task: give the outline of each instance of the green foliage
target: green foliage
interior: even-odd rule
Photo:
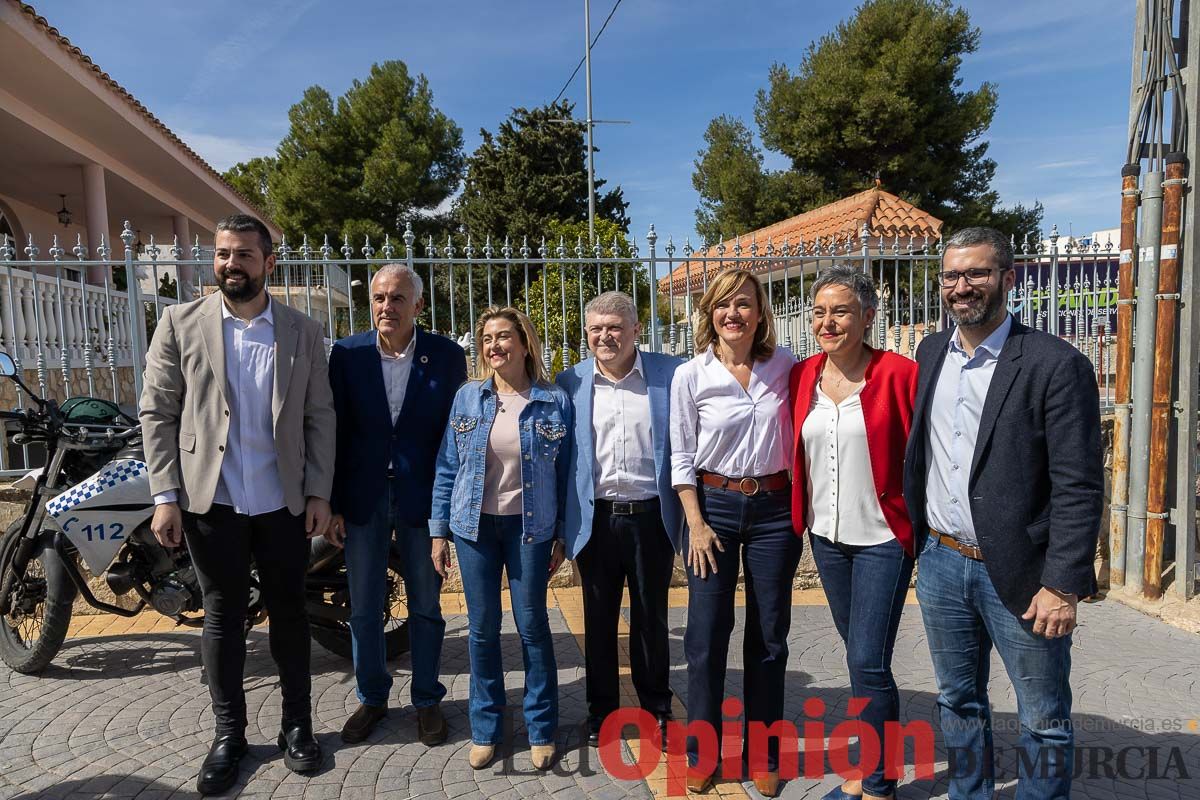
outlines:
[[[639,318],[645,332],[649,330],[651,289],[647,269],[641,266],[621,265],[618,274],[612,265],[601,267],[597,287],[597,269],[593,266],[551,262],[537,278],[531,281],[528,297],[529,314],[536,324],[540,337],[549,329],[548,343],[553,353],[552,375],[578,362],[587,352],[582,330],[581,307],[600,293],[618,288],[625,293],[636,296]],[[574,257],[576,242],[583,241],[586,253],[587,222],[555,222],[549,225],[554,238],[551,252],[555,253],[561,236],[568,257]],[[629,257],[631,252],[627,238],[614,222],[598,219],[596,226],[597,238],[602,242],[604,258],[610,257],[614,242],[619,257]],[[667,313],[665,299],[660,297],[658,319],[664,320]],[[568,361],[563,361],[564,329],[566,333],[566,344],[570,351]]]
[[[296,240],[304,233],[350,234],[354,243],[369,235],[373,242],[381,242],[385,232],[394,234],[405,219],[429,217],[457,188],[463,172],[462,133],[456,124],[434,106],[432,93],[423,74],[413,78],[402,61],[390,61],[373,65],[365,82],[356,80],[348,91],[336,100],[321,86],[310,87],[289,111],[290,129],[273,156],[238,164],[225,173],[226,179],[273,218],[289,238]],[[442,229],[437,219],[423,229]]]
[[[275,157],[255,157],[249,161],[236,164],[224,173],[224,177],[235,189],[273,220],[276,213],[270,193],[269,184],[270,178],[277,165]]]
[[[883,187],[947,222],[948,229],[987,223],[1018,236],[1037,230],[1042,206],[1000,208],[998,194],[989,187],[997,168],[981,138],[993,119],[997,103],[996,87],[988,82],[964,92],[959,74],[963,56],[978,49],[980,32],[971,25],[967,12],[945,0],[867,0],[831,33],[810,45],[795,73],[780,63],[771,68],[768,87],[758,92],[755,117],[764,146],[789,158],[792,168],[781,172],[763,172],[761,154],[743,123],[725,116],[712,121],[706,135],[706,149],[700,152],[693,183],[703,198],[697,213],[698,226],[708,242],[756,228],[866,189],[878,177]]]
[[[697,213],[697,230],[706,243],[713,244],[740,233],[758,229],[793,215],[816,195],[817,178],[794,171],[764,171],[762,152],[753,141],[752,134],[741,120],[723,115],[711,121],[704,135],[707,148],[701,152],[692,181],[702,200]]]
[[[530,236],[531,248],[552,221],[586,221],[588,208],[585,125],[559,122],[573,118],[573,105],[565,100],[533,109],[517,108],[500,125],[496,134],[481,129],[482,142],[466,162],[465,188],[455,204],[455,217],[464,230],[481,241],[484,236],[511,237],[513,246],[519,248],[522,236]],[[596,179],[596,218],[611,220],[623,231],[628,229],[627,206],[619,187],[601,194],[604,180]]]
[[[164,273],[161,276],[157,290],[157,294],[161,297],[165,297],[174,299],[178,299],[178,290],[177,281],[171,277],[170,273]]]

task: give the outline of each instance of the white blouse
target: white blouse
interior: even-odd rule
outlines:
[[[802,444],[806,461],[808,497],[806,523],[810,531],[831,541],[854,546],[871,546],[886,543],[894,538],[880,507],[873,479],[861,399],[862,385],[838,405],[818,385],[801,430]]]
[[[670,429],[672,486],[695,486],[697,471],[704,470],[733,478],[765,476],[792,468],[793,439],[789,405],[789,375],[796,358],[786,348],[777,347],[768,361],[753,363],[748,388],[744,389],[711,350],[700,354],[676,370],[671,384],[671,410]]]

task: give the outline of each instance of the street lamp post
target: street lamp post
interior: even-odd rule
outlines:
[[[591,77],[591,65],[590,0],[584,0],[585,16],[585,76],[586,98],[586,130],[587,152],[589,245],[595,243],[595,202],[593,136],[592,90]]]

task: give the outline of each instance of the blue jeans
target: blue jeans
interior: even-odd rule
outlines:
[[[854,546],[833,542],[821,536],[810,534],[810,545],[835,626],[846,647],[847,664],[853,696],[870,701],[858,718],[876,731],[880,744],[885,741],[885,722],[899,719],[899,696],[891,665],[895,640],[914,563],[896,539],[875,546]],[[884,778],[884,760],[882,756],[877,769],[863,781],[864,792],[883,797],[895,792],[896,780]]]
[[[434,705],[442,700],[447,690],[439,681],[441,651],[446,627],[440,606],[441,578],[434,569],[430,555],[431,547],[428,529],[405,527],[400,521],[394,502],[396,495],[389,484],[388,496],[380,497],[367,525],[346,525],[345,557],[348,573],[352,612],[350,622],[353,640],[353,654],[358,700],[365,705],[383,706],[387,704],[393,680],[387,664],[383,623],[385,604],[387,562],[394,535],[405,584],[412,666],[411,701],[418,708]]]
[[[997,595],[983,563],[965,557],[930,537],[919,558],[917,592],[939,690],[938,705],[942,732],[950,758],[950,797],[956,800],[991,799],[994,786],[994,757],[990,705],[987,692],[992,644],[1001,657],[1017,696],[1021,746],[1025,763],[1035,766],[1030,775],[1025,767],[1018,770],[1017,800],[1038,800],[1069,797],[1073,759],[1073,731],[1070,716],[1072,697],[1069,683],[1071,636],[1050,640],[1032,633],[1032,621],[1024,621],[1005,608]]]
[[[506,705],[501,639],[501,572],[507,573],[512,608],[521,641],[525,675],[524,716],[530,745],[553,744],[558,726],[558,692],[557,669],[546,605],[549,561],[554,540],[532,543],[524,542],[521,515],[500,516],[481,514],[477,541],[455,536],[454,540],[468,610],[469,650],[471,669],[469,712],[473,743],[483,745],[501,745],[503,737],[503,716]]]
[[[725,548],[723,552],[714,549],[718,571],[701,580],[689,567],[688,622],[684,637],[688,682],[687,702],[689,723],[704,722],[720,737],[721,715],[730,640],[735,621],[734,606],[740,564],[745,573],[746,615],[743,645],[745,726],[743,732],[744,758],[750,767],[778,770],[779,739],[770,738],[766,754],[749,753],[749,722],[762,722],[768,726],[782,719],[791,612],[792,586],[804,543],[792,529],[789,489],[746,497],[739,491],[703,486],[699,499],[703,516]],[[695,767],[700,757],[698,740],[688,736],[688,763]]]

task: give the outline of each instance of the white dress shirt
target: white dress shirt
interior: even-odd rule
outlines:
[[[672,382],[670,434],[672,486],[695,486],[697,470],[712,472],[731,478],[760,477],[790,469],[793,455],[792,425],[789,406],[789,375],[796,358],[786,348],[778,347],[767,361],[753,363],[748,388],[744,389],[711,350],[699,354],[676,371]]]
[[[1011,330],[1012,316],[1006,315],[1005,321],[977,347],[973,356],[969,358],[961,346],[960,331],[956,328],[948,343],[948,350],[929,405],[926,448],[926,518],[931,528],[969,545],[978,545],[970,506],[969,479],[984,404],[999,355]]]
[[[647,500],[659,495],[654,456],[649,395],[641,354],[637,352],[632,370],[619,381],[612,381],[600,371],[599,362],[594,366],[592,421],[594,450],[593,473],[596,499],[619,501]]]
[[[894,538],[880,507],[872,473],[861,394],[865,384],[860,385],[852,394],[836,404],[817,384],[801,433],[807,469],[808,497],[806,524],[810,531],[831,541],[854,546],[872,546],[886,543]]]
[[[394,355],[385,352],[377,332],[376,345],[381,361],[381,367],[385,389],[393,426],[395,426],[404,403],[416,341],[416,332],[414,328],[410,341],[403,351]]]
[[[253,319],[245,321],[235,316],[225,303],[221,303],[226,386],[230,411],[230,425],[213,503],[232,506],[236,513],[255,515],[276,511],[286,505],[277,463],[272,407],[276,347],[271,301],[269,297],[265,310]],[[172,491],[155,496],[155,504],[177,501],[177,492]]]

